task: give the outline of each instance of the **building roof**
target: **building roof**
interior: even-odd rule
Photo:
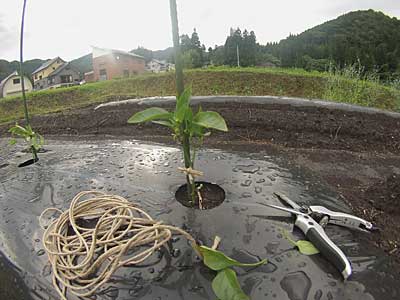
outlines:
[[[69,62],[67,62],[65,63],[49,74],[48,77],[54,76],[61,72],[63,70],[68,66],[70,66],[71,69],[75,70],[79,73]]]
[[[166,61],[162,61],[155,59],[153,59],[149,62],[155,62],[161,65],[165,65],[168,63]]]
[[[60,58],[61,57],[57,57],[47,61],[40,66],[34,71],[33,70],[32,75],[44,69],[45,69],[52,64],[57,60],[59,59],[63,61],[63,62],[65,61]]]
[[[93,52],[93,57],[97,57],[109,54],[115,54],[131,56],[137,58],[145,60],[145,58],[144,57],[133,53],[115,49],[100,48],[98,47],[92,46]]]

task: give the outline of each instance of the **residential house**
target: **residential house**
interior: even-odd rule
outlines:
[[[54,71],[59,67],[65,63],[66,62],[59,57],[55,58],[47,61],[36,69],[32,74],[32,78],[34,85],[34,89],[37,90],[43,89],[47,88],[47,79],[48,75]]]
[[[123,51],[111,49],[105,49],[96,47],[92,47],[93,49],[92,55],[93,57],[93,63],[94,81],[110,80],[111,79],[121,77],[127,77],[143,73],[145,72],[145,61],[144,57],[131,53]]]
[[[65,87],[79,84],[80,80],[80,72],[74,68],[71,64],[67,62],[60,66],[47,76],[47,88],[52,88]]]
[[[48,61],[43,64],[32,73],[32,77],[34,84],[34,89],[37,90],[48,89],[69,86],[79,84],[80,78],[81,77],[79,71],[72,67],[70,63],[66,62],[59,57],[53,59]]]
[[[165,61],[161,61],[154,59],[153,59],[147,63],[146,68],[149,71],[155,73],[165,72],[167,71],[174,70],[175,68],[174,64],[169,63]]]
[[[0,98],[8,96],[20,95],[22,92],[21,76],[19,75],[17,71],[15,71],[4,79],[4,80],[0,82]],[[24,76],[24,87],[26,92],[32,91],[33,87],[31,82],[29,78],[26,76]]]

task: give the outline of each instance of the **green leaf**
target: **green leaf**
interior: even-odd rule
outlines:
[[[9,132],[15,135],[22,137],[28,137],[30,133],[29,130],[17,124],[15,125],[9,129]]]
[[[158,120],[157,121],[153,121],[151,122],[157,124],[171,128],[173,128],[173,123],[169,120]]]
[[[286,230],[282,230],[283,236],[291,243],[296,247],[298,248],[299,252],[305,255],[311,255],[318,254],[320,251],[310,242],[305,240],[301,240],[295,241],[290,237],[288,232]]]
[[[319,252],[319,251],[311,242],[304,240],[300,240],[295,243],[295,244],[301,253],[305,255],[311,255],[318,254]]]
[[[235,272],[231,269],[227,268],[218,272],[217,276],[213,279],[212,286],[213,290],[217,297],[221,300],[249,300],[249,298],[242,290],[240,286]]]
[[[12,138],[9,142],[10,145],[15,145],[17,142],[17,140],[13,138],[13,140]]]
[[[156,107],[152,107],[139,112],[138,112],[128,119],[128,123],[135,124],[135,123],[139,123],[156,120],[167,120],[171,117],[171,113],[162,108]]]
[[[203,260],[205,265],[211,269],[217,271],[233,266],[251,267],[255,267],[263,264],[268,261],[265,259],[259,262],[255,263],[242,263],[235,260],[227,256],[223,253],[221,251],[215,250],[205,246],[198,246],[198,250],[203,256]]]
[[[191,87],[190,87],[186,89],[185,90],[177,100],[176,103],[176,108],[175,112],[174,117],[177,122],[182,122],[184,119],[187,111],[189,107],[190,100],[191,94]]]
[[[198,112],[194,118],[193,121],[194,123],[204,127],[218,130],[223,131],[228,131],[228,129],[225,121],[221,115],[219,113],[211,111],[208,111],[204,112]]]

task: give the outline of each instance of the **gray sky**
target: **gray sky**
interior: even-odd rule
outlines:
[[[163,49],[171,45],[169,6],[169,0],[28,0],[25,35],[25,59],[59,57],[70,60],[91,52],[90,45],[125,50],[130,50],[140,45],[153,50]],[[192,33],[193,27],[197,29],[201,41],[206,47],[223,44],[231,26],[255,31],[258,42],[264,44],[271,41],[278,41],[292,33],[296,34],[352,10],[373,8],[400,19],[400,0],[245,0],[177,0],[180,26],[180,33]],[[14,60],[18,58],[18,42],[22,0],[0,0],[0,59]]]

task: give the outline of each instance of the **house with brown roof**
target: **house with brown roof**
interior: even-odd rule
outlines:
[[[91,47],[93,48],[92,54],[93,60],[93,74],[92,74],[94,81],[111,80],[109,79],[117,78],[128,77],[144,73],[145,71],[145,58],[141,56],[132,53],[119,50],[111,49],[107,49],[95,47]]]
[[[8,96],[12,96],[19,95],[23,92],[22,91],[21,76],[19,75],[17,71],[15,71],[12,73],[0,82],[0,98]],[[31,82],[27,76],[24,76],[24,82],[25,92],[29,92],[32,91],[33,87]]]
[[[70,63],[66,62],[59,57],[55,58],[47,61],[38,68],[32,73],[32,77],[34,84],[34,89],[37,90],[48,89],[60,87],[64,87],[79,84],[80,78],[80,72],[73,67],[72,67]]]

